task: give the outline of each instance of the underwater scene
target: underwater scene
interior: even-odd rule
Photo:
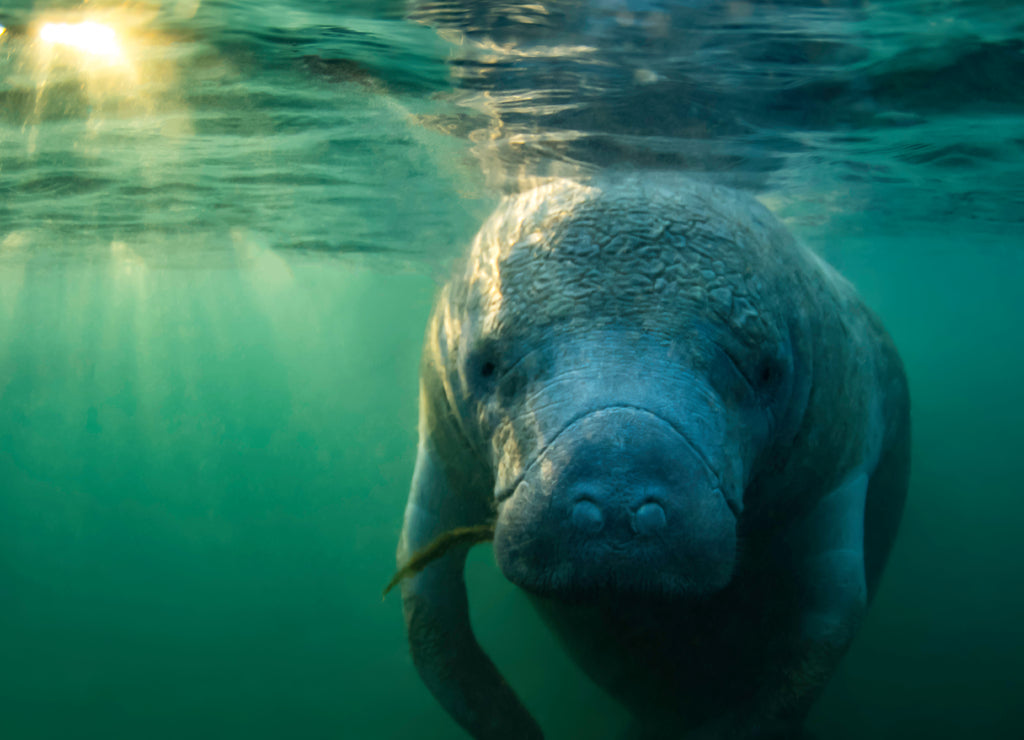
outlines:
[[[491,695],[438,701],[415,666],[402,610],[419,573],[388,594],[414,474],[418,470],[421,352],[436,297],[502,199],[568,180],[690,178],[712,193],[738,190],[761,202],[798,241],[845,276],[884,324],[902,358],[910,393],[910,479],[899,531],[854,640],[826,677],[805,721],[807,736],[818,740],[1024,738],[1024,141],[1024,5],[1013,0],[281,0],[4,1],[0,6],[0,738],[15,740],[458,738]],[[595,682],[497,560],[502,523],[469,551],[464,578],[475,638],[547,738],[609,740],[633,736],[635,712]],[[659,531],[667,514],[649,502],[633,531]],[[571,516],[580,529],[601,529],[604,515],[578,505]],[[442,652],[435,680],[459,673],[462,657]],[[683,733],[656,737],[776,737],[770,733]],[[843,430],[845,409],[825,422]]]

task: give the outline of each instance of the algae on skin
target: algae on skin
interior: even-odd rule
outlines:
[[[398,569],[383,591],[382,598],[387,596],[390,591],[403,580],[421,571],[431,562],[443,556],[454,546],[466,544],[471,546],[483,542],[493,540],[494,534],[494,523],[481,525],[455,528],[440,535],[427,545],[413,554],[406,563]]]

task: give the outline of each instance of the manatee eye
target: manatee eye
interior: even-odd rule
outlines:
[[[763,360],[758,368],[756,377],[759,387],[763,390],[767,391],[777,384],[782,375],[782,371],[777,361],[773,358],[767,358]]]
[[[500,365],[501,359],[491,344],[487,343],[477,347],[468,360],[467,373],[468,382],[479,392],[489,392],[500,375]]]

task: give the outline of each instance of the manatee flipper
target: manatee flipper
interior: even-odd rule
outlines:
[[[864,523],[869,476],[861,470],[847,477],[842,484],[818,501],[810,515],[799,524],[792,542],[798,561],[795,565],[800,575],[802,610],[799,628],[801,641],[832,644],[844,650],[859,626],[867,605],[867,589],[864,556]]]
[[[403,605],[412,657],[422,679],[445,709],[474,737],[489,740],[542,738],[541,730],[479,645],[471,629],[463,570],[469,545],[460,545],[452,548],[417,573],[402,582]],[[443,466],[429,436],[425,435],[421,441],[398,554],[400,567],[413,554],[453,528],[485,524],[490,510],[452,491]]]
[[[737,714],[738,722],[707,736],[726,738],[788,739],[802,737],[801,724],[856,634],[867,608],[867,590],[864,560],[864,517],[869,475],[861,469],[853,472],[838,486],[817,501],[812,510],[793,525],[788,534],[789,567],[796,576],[799,610],[789,635],[781,638],[781,653],[770,678],[751,706]]]

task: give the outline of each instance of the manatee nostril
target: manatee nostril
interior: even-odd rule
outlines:
[[[633,518],[633,528],[636,533],[640,535],[650,535],[656,533],[665,527],[666,523],[666,517],[665,512],[661,505],[655,502],[647,502],[640,506],[636,511]]]
[[[573,525],[581,531],[587,534],[596,534],[603,528],[604,522],[604,518],[600,509],[594,502],[588,499],[581,499],[574,505],[571,517]]]

